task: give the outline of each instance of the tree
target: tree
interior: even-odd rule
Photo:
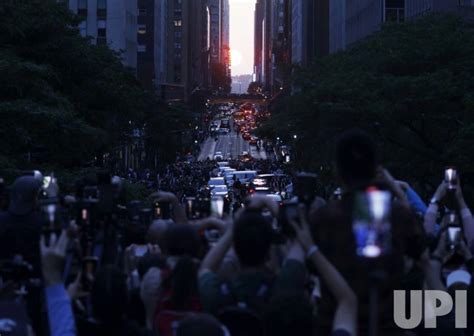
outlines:
[[[217,90],[222,91],[226,93],[230,93],[232,80],[229,75],[228,70],[225,64],[219,63],[211,64],[211,77],[212,87]]]
[[[21,2],[7,1],[0,2],[0,89],[0,114],[2,121],[0,125],[0,162],[9,162],[10,167],[28,168],[44,165],[54,165],[61,168],[73,168],[86,165],[103,153],[110,152],[122,143],[125,135],[138,125],[144,125],[148,122],[159,130],[149,129],[149,134],[155,134],[162,139],[166,139],[168,134],[174,130],[175,122],[167,122],[170,115],[177,117],[167,106],[142,89],[131,70],[122,65],[119,54],[104,46],[93,46],[88,39],[80,36],[77,25],[80,19],[63,6],[52,0],[38,1],[26,0]]]
[[[251,82],[248,87],[247,92],[250,94],[261,94],[263,91],[263,84],[259,82]]]
[[[387,24],[377,33],[350,49],[324,58],[305,68],[296,69],[294,81],[302,89],[299,93],[283,101],[274,109],[272,119],[266,127],[277,134],[299,133],[297,146],[312,154],[304,156],[305,164],[311,164],[314,168],[330,165],[333,140],[342,130],[353,127],[363,128],[375,138],[382,154],[382,160],[401,177],[410,178],[423,184],[438,183],[442,176],[442,168],[447,165],[457,165],[466,176],[474,172],[474,165],[470,159],[470,149],[474,144],[474,57],[474,36],[471,24],[455,16],[437,14],[400,24]]]

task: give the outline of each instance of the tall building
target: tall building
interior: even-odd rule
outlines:
[[[154,91],[155,87],[155,9],[155,0],[137,0],[138,8],[137,37],[137,77],[147,91]]]
[[[254,15],[255,26],[254,67],[254,76],[255,80],[262,83],[265,91],[274,93],[286,85],[289,79],[290,73],[292,50],[292,24],[291,17],[292,11],[291,0],[257,0]]]
[[[81,35],[91,37],[91,42],[98,45],[107,45],[112,49],[122,53],[122,60],[125,65],[137,69],[137,19],[138,13],[137,0],[69,0],[69,8],[82,19],[79,25]]]
[[[205,0],[161,0],[156,3],[155,15],[156,19],[155,28],[155,66],[157,91],[164,100],[187,100],[194,91],[199,88],[207,87],[209,80],[209,50],[211,43],[209,33],[211,15],[210,10]]]
[[[264,81],[264,67],[263,63],[264,55],[264,47],[263,43],[264,39],[264,11],[265,7],[264,0],[257,0],[255,5],[254,18],[254,81],[261,83],[265,82]]]
[[[226,70],[228,76],[231,77],[230,69],[231,63],[230,40],[230,5],[229,0],[222,0],[221,21],[222,28],[221,29],[221,47],[222,45],[221,54],[221,63],[223,63]]]
[[[208,0],[209,4],[210,14],[210,35],[211,51],[210,49],[211,64],[219,64],[221,61],[222,52],[221,54],[222,46],[222,6],[222,0]]]
[[[469,20],[474,20],[474,0],[411,0],[406,2],[406,7],[405,16],[408,20],[430,12],[442,11],[455,13]]]

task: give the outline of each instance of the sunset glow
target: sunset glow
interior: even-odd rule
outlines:
[[[242,62],[243,57],[241,52],[237,50],[233,49],[231,51],[231,66],[239,66]]]

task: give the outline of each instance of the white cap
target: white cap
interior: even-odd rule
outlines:
[[[461,283],[463,284],[470,285],[471,280],[471,276],[467,271],[461,270],[457,270],[450,273],[447,278],[447,286],[448,288],[457,283]]]

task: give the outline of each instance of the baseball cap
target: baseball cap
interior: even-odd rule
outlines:
[[[13,184],[9,188],[10,193],[10,197],[9,212],[10,212],[16,215],[26,215],[34,209],[38,195],[38,193],[42,185],[41,181],[32,176],[21,176],[15,180]]]

